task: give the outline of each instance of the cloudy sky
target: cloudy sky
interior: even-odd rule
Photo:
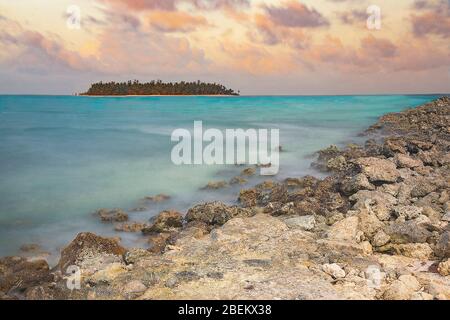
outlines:
[[[102,80],[161,79],[165,81],[198,80],[220,82],[244,94],[329,94],[412,93],[450,93],[450,0],[300,0],[41,0],[0,0],[0,93],[29,93],[70,94],[86,90],[91,82]],[[373,3],[381,8],[381,30],[369,29],[367,25],[367,9]],[[77,14],[73,4],[79,9],[80,25],[77,29]]]

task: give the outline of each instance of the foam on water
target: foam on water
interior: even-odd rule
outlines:
[[[140,206],[140,200],[146,196],[162,193],[170,194],[173,198],[167,203],[152,206],[147,212],[130,214],[133,220],[144,221],[164,209],[184,210],[196,203],[216,199],[231,202],[235,201],[239,186],[216,192],[198,190],[209,181],[228,179],[239,173],[242,168],[231,166],[174,166],[170,159],[171,148],[175,145],[170,140],[171,132],[179,127],[193,131],[193,120],[202,120],[205,128],[231,129],[240,128],[280,128],[280,142],[286,152],[281,153],[279,178],[315,173],[310,168],[311,156],[314,152],[331,144],[343,144],[357,140],[357,135],[384,113],[397,111],[433,100],[436,96],[352,96],[320,97],[160,97],[100,98],[61,96],[0,96],[0,256],[17,253],[18,248],[25,243],[37,243],[54,254],[80,231],[92,231],[104,235],[116,235],[111,225],[102,224],[89,213],[100,207],[119,207],[127,209]],[[136,235],[120,234],[126,245],[143,245],[143,239]],[[254,183],[263,178],[255,178]]]

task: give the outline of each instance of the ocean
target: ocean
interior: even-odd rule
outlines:
[[[174,209],[184,213],[189,207],[205,201],[220,200],[231,204],[235,203],[240,189],[247,186],[235,186],[216,191],[200,189],[211,181],[228,180],[245,168],[233,165],[221,166],[191,165],[175,166],[171,160],[171,150],[176,143],[171,141],[171,133],[178,128],[193,130],[194,121],[203,121],[204,128],[231,129],[279,129],[283,151],[280,155],[280,172],[274,179],[321,174],[310,167],[315,152],[332,144],[343,146],[349,143],[363,141],[358,135],[385,113],[399,111],[425,103],[439,97],[428,95],[399,96],[269,96],[215,97],[94,97],[64,96],[22,96],[6,95],[0,98],[0,256],[18,254],[22,244],[39,244],[49,261],[57,261],[60,249],[73,239],[78,232],[89,231],[105,236],[120,236],[125,246],[146,246],[146,239],[138,234],[116,233],[112,224],[103,223],[91,213],[100,208],[121,208],[125,210],[145,206],[149,208],[142,212],[129,212],[132,221],[146,221],[162,210]],[[158,204],[145,203],[142,198],[161,193],[171,195],[170,201]],[[249,180],[248,188],[268,177],[256,177]]]

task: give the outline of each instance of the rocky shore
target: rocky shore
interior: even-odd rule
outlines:
[[[268,181],[240,192],[237,206],[230,206],[217,202],[200,204],[190,209],[185,215],[174,211],[161,212],[150,224],[127,223],[126,213],[118,210],[96,212],[103,221],[120,223],[117,230],[142,232],[149,242],[149,249],[129,249],[122,247],[117,239],[109,239],[88,233],[79,234],[62,252],[58,265],[51,269],[45,260],[10,257],[0,259],[0,299],[337,299],[450,300],[450,98],[445,97],[414,109],[384,116],[363,134],[368,138],[364,146],[351,145],[342,150],[333,146],[319,152],[313,166],[330,173],[323,181],[314,177],[289,178],[282,182]],[[74,276],[67,273],[75,265],[80,275],[80,288],[71,290],[67,286]]]

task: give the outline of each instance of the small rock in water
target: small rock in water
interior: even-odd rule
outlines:
[[[334,278],[334,279],[345,278],[346,274],[344,270],[337,264],[333,263],[335,264],[325,264],[322,266],[322,270],[326,273]]]
[[[36,244],[25,244],[20,247],[20,251],[28,253],[31,252],[35,252],[41,249],[40,245]]]
[[[219,181],[215,182],[209,182],[206,186],[201,189],[203,190],[216,190],[226,188],[228,185],[229,184],[225,181]]]
[[[132,209],[131,208],[130,212],[143,212],[148,210],[148,208],[146,207],[137,207]]]
[[[169,200],[171,197],[169,195],[163,194],[157,194],[159,195],[145,197],[145,201],[146,200],[158,203],[161,202]]]
[[[239,184],[242,185],[247,183],[249,181],[244,178],[239,176],[235,177],[234,177],[230,180],[230,184],[233,185]]]
[[[115,231],[124,232],[129,232],[131,233],[136,232],[140,232],[147,226],[145,223],[133,222],[131,223],[123,223],[115,226]]]
[[[252,168],[248,168],[244,169],[241,173],[241,176],[249,176],[247,177],[254,176],[256,173],[256,169],[251,167]]]
[[[114,209],[110,210],[106,209],[100,209],[95,212],[96,215],[100,216],[101,220],[104,222],[123,222],[128,221],[129,218],[127,213],[126,213],[121,209]]]

